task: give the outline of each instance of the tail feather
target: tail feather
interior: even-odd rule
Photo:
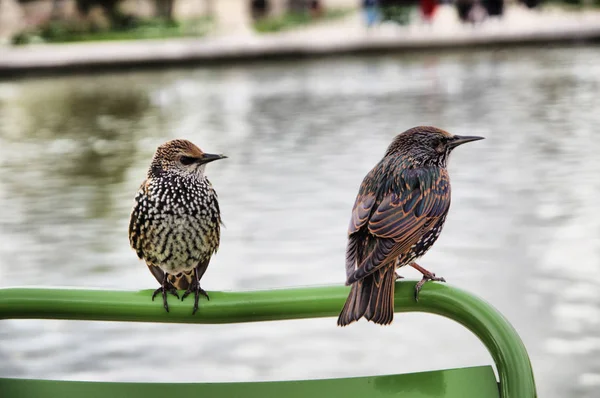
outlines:
[[[177,274],[168,274],[168,281],[178,290],[187,290],[193,283],[195,279],[200,280],[205,272],[211,259],[209,259],[199,263],[195,268],[190,270],[181,272]],[[155,265],[147,264],[150,271],[158,282],[162,284],[164,277],[164,271]]]
[[[368,320],[378,324],[385,325],[389,324],[393,321],[394,306],[395,266],[388,266],[383,268],[359,281],[352,284],[351,290],[348,298],[338,318],[338,326],[345,326],[364,317]]]
[[[185,290],[189,287],[192,282],[194,275],[192,270],[175,275],[171,274],[168,275],[168,279],[171,284],[178,290]],[[164,271],[160,268],[151,264],[147,264],[150,271],[159,283],[162,283],[164,276]]]
[[[365,314],[365,318],[375,323],[383,325],[388,325],[393,321],[394,307],[395,270],[394,267],[386,267],[386,269],[376,273],[373,276],[374,281],[369,306]]]
[[[169,274],[168,278],[172,285],[178,290],[187,290],[192,283],[194,276],[194,269],[189,271],[185,271],[180,273],[176,275]]]

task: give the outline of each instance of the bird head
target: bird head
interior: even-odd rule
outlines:
[[[167,142],[159,146],[155,153],[148,173],[148,177],[156,177],[166,172],[173,173],[185,176],[203,176],[206,164],[213,161],[226,158],[226,156],[222,155],[205,153],[190,141],[182,139],[175,139]]]
[[[443,130],[429,126],[418,126],[410,129],[396,136],[388,148],[385,156],[400,156],[404,159],[410,161],[415,167],[431,165],[436,165],[442,167],[446,167],[447,160],[451,151],[458,146],[473,141],[484,139],[484,137],[474,136],[465,136],[453,135]]]

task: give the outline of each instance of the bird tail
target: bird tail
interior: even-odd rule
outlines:
[[[194,277],[193,270],[185,271],[176,275],[170,274],[168,276],[168,281],[178,290],[187,290],[192,283]],[[159,283],[163,284],[164,275],[164,271],[160,268],[151,264],[147,264],[150,271]]]
[[[337,326],[346,326],[364,316],[367,320],[371,321],[377,324],[386,325],[390,324],[393,320],[394,308],[394,291],[396,275],[394,266],[386,266],[360,280],[352,284],[349,296],[338,318]]]
[[[177,275],[169,274],[168,278],[172,285],[178,290],[187,290],[192,283],[194,276],[193,270],[185,271],[178,274]]]
[[[169,274],[169,282],[178,290],[187,290],[194,284],[197,279],[198,283],[206,271],[210,261],[210,257],[206,260],[202,261],[192,270],[184,271],[180,273],[175,275]]]

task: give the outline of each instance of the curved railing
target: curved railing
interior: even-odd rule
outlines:
[[[348,294],[348,287],[328,286],[259,291],[237,292],[209,292],[210,302],[202,299],[200,309],[195,315],[191,315],[191,304],[189,300],[183,303],[173,298],[169,301],[170,312],[166,313],[160,301],[150,301],[151,291],[132,292],[128,291],[35,288],[0,288],[0,319],[54,319],[207,324],[249,322],[337,316]],[[427,283],[421,292],[417,303],[414,299],[414,281],[396,282],[395,299],[395,312],[423,312],[437,314],[454,320],[468,328],[484,343],[494,360],[499,376],[500,398],[525,398],[536,397],[536,392],[532,367],[526,350],[518,334],[502,314],[486,302],[464,291],[444,284]],[[331,328],[336,327],[333,319]]]

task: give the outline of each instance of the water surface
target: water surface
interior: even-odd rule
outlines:
[[[458,134],[484,135],[488,139],[456,149],[450,162],[454,201],[442,237],[420,263],[452,283],[484,298],[503,312],[520,333],[531,355],[541,398],[594,397],[600,394],[600,317],[600,156],[599,124],[600,54],[595,47],[346,58],[300,62],[0,82],[0,286],[29,285],[148,289],[158,285],[128,245],[127,225],[133,197],[157,145],[171,138],[188,138],[209,152],[225,152],[230,159],[209,165],[207,172],[219,194],[225,225],[220,249],[203,280],[207,290],[241,290],[343,283],[345,233],[352,203],[363,176],[376,163],[395,134],[418,124],[433,124]],[[347,329],[336,328],[334,319],[215,326],[132,324],[28,320],[0,322],[0,376],[94,380],[161,381],[239,381],[313,378],[416,371],[491,363],[491,358],[473,335],[452,322],[428,314],[398,314],[393,327],[383,328],[361,322]],[[413,280],[419,276],[413,269],[402,273]]]

